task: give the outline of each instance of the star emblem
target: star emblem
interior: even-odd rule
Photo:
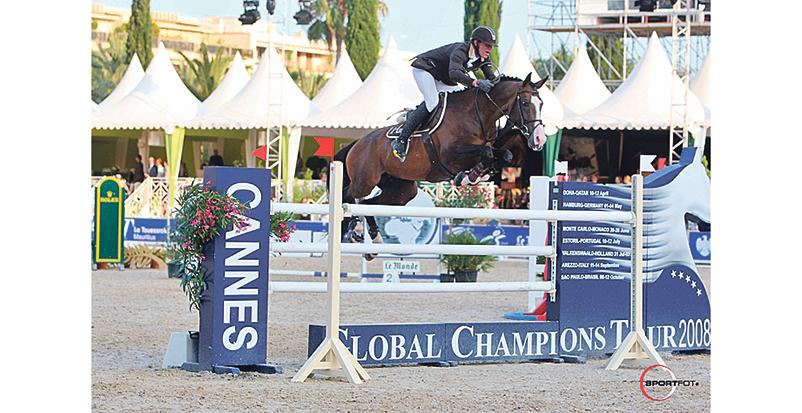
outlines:
[[[692,282],[691,283],[691,287],[694,288],[696,287],[696,282],[694,281]]]
[[[690,282],[691,279],[689,275],[687,276],[686,277],[686,282]]]
[[[702,293],[701,289],[697,289],[697,293],[696,291],[697,296],[700,296]]]

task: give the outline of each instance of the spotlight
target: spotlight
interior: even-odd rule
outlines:
[[[242,2],[245,10],[244,13],[237,19],[244,25],[251,25],[255,23],[261,17],[257,9],[259,5],[259,1],[255,0],[247,0]]]
[[[306,0],[302,0],[297,3],[299,3],[300,9],[293,17],[299,25],[306,25],[310,23],[317,17],[315,9],[311,6],[312,1]]]

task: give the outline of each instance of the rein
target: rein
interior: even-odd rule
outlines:
[[[509,113],[506,113],[490,96],[488,92],[483,92],[488,99],[501,113],[507,120],[505,127],[501,129],[497,128],[495,136],[491,138],[487,138],[479,109],[478,101],[479,95],[479,88],[476,88],[475,101],[475,106],[483,137],[485,137],[486,143],[495,142],[501,134],[500,131],[504,130],[506,134],[511,129],[516,129],[521,131],[527,136],[531,133],[526,123],[534,123],[532,130],[539,124],[543,124],[542,119],[524,120],[521,98],[521,94],[526,93],[537,93],[537,90],[527,91],[522,91],[518,85],[518,90],[516,93],[515,102],[520,114],[522,120],[522,124],[518,124],[512,120]],[[510,113],[512,112],[512,106],[510,109]]]

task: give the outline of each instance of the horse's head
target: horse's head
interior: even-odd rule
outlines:
[[[544,85],[549,76],[535,83],[531,82],[531,72],[519,85],[514,104],[511,108],[508,122],[512,122],[513,129],[519,129],[526,139],[528,146],[535,151],[540,151],[546,143],[547,138],[542,120],[542,111],[543,101],[540,97],[538,90]]]

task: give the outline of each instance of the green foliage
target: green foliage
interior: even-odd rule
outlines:
[[[346,33],[346,22],[349,21],[349,12],[363,8],[362,4],[355,6],[351,6],[351,3],[362,3],[357,0],[317,0],[315,3],[315,10],[318,17],[307,29],[307,38],[311,40],[322,40],[326,41],[329,50],[333,50],[336,43],[337,59],[339,59]],[[377,6],[367,6],[376,13],[380,13],[383,17],[387,15],[387,5],[380,1],[377,1]],[[376,21],[376,36],[378,36],[378,15]],[[361,75],[357,67],[357,72]]]
[[[190,309],[199,309],[202,292],[206,289],[205,271],[202,266],[204,247],[213,240],[221,231],[235,228],[238,232],[246,229],[249,225],[246,215],[249,207],[242,203],[236,198],[221,191],[215,191],[203,184],[196,184],[185,188],[176,201],[177,205],[174,211],[176,225],[169,231],[168,254],[176,266],[177,273],[181,275],[181,285],[190,302]],[[288,224],[293,214],[278,212],[271,215],[271,235],[284,243],[295,229]]]
[[[375,66],[379,58],[380,40],[378,16],[378,0],[350,0],[348,8],[349,14],[348,23],[345,34],[345,44],[354,67],[362,80],[368,76]]]
[[[328,81],[323,73],[316,73],[300,69],[295,70],[290,70],[289,73],[294,82],[309,99],[313,99],[322,89]]]
[[[559,50],[548,59],[537,58],[532,63],[541,79],[552,73],[551,78],[554,80],[561,80],[565,75],[568,68],[570,68],[574,58],[572,51],[565,47],[565,45],[561,43]],[[549,68],[554,68],[554,70],[549,70]],[[563,68],[559,68],[561,64]]]
[[[602,55],[612,64],[612,69],[607,62],[600,58],[600,54],[590,45],[587,46],[588,55],[596,70],[603,79],[612,79],[616,77],[613,67],[622,76],[625,62],[625,58],[623,54],[624,47],[623,42],[620,38],[591,35],[588,40],[600,49]],[[627,73],[630,73],[634,67],[636,62],[627,60],[626,62],[627,68]]]
[[[707,174],[709,178],[712,178],[711,174],[711,170],[709,166],[709,163],[706,156],[703,156],[702,161],[702,163],[705,168]]]
[[[499,43],[500,35],[499,31],[500,25],[503,1],[495,0],[465,0],[464,27],[464,41],[468,41],[474,29],[480,26],[487,26],[492,28],[497,36],[496,43]],[[497,46],[491,51],[490,58],[497,66],[499,63],[499,52]],[[484,77],[482,71],[476,71],[476,76],[480,79]]]
[[[213,58],[210,58],[207,47],[205,43],[201,43],[200,50],[200,55],[201,59],[189,59],[183,52],[177,51],[183,58],[194,76],[182,77],[182,80],[188,88],[198,99],[202,101],[209,97],[225,76],[227,68],[235,56],[223,56],[224,48],[218,47]]]
[[[131,11],[131,15],[128,22],[127,29],[128,34],[126,46],[128,61],[132,58],[133,54],[137,54],[144,68],[147,68],[153,56],[152,48],[153,40],[153,23],[150,16],[149,0],[133,0]]]
[[[293,186],[293,202],[298,202],[305,203],[310,200],[315,201],[319,199],[327,190],[326,185],[319,185],[316,188],[312,179],[313,171],[307,168],[304,172],[304,179],[295,179]]]
[[[486,271],[493,267],[492,263],[497,261],[499,257],[492,255],[451,255],[445,254],[441,256],[441,262],[445,264],[449,273],[456,271]],[[472,232],[467,230],[457,233],[450,232],[446,234],[445,244],[468,245],[491,245],[492,241],[481,242],[474,236]]]
[[[109,46],[105,48],[99,45],[99,51],[92,51],[92,79],[91,83],[92,89],[92,99],[95,103],[99,103],[108,96],[122,79],[128,67],[130,61],[127,55],[125,45],[125,35],[115,33],[109,35]]]

